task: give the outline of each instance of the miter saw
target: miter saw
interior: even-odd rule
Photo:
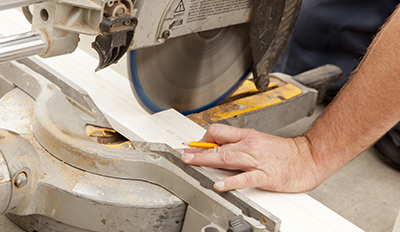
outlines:
[[[254,0],[219,1],[215,0],[82,0],[40,0],[26,1],[2,0],[0,4],[1,9],[36,3],[32,8],[24,6],[24,13],[31,22],[33,31],[1,39],[0,61],[20,58],[36,54],[47,57],[70,53],[74,51],[79,41],[79,33],[96,36],[92,45],[99,55],[99,64],[96,71],[117,62],[127,52],[130,59],[130,72],[134,91],[145,107],[154,112],[172,107],[185,114],[201,111],[217,104],[231,94],[246,78],[251,70],[254,74],[256,86],[260,90],[266,90],[269,82],[269,73],[288,40],[295,23],[301,0]]]
[[[13,128],[21,134],[8,130],[0,130],[0,213],[7,213],[11,219],[28,231],[202,231],[206,232],[227,231],[279,231],[280,220],[236,191],[220,194],[211,190],[215,179],[201,168],[184,165],[179,158],[180,154],[165,145],[142,142],[122,141],[117,148],[104,146],[109,142],[117,142],[121,139],[84,91],[66,81],[57,73],[26,57],[33,55],[48,57],[71,53],[77,48],[80,34],[95,35],[92,46],[99,54],[98,71],[117,62],[124,54],[128,54],[132,88],[144,106],[154,112],[173,107],[183,113],[204,120],[204,115],[216,115],[212,112],[225,104],[230,104],[229,112],[243,108],[243,102],[222,102],[237,89],[252,71],[257,90],[246,91],[246,97],[254,98],[254,92],[265,93],[262,99],[271,99],[287,113],[288,104],[278,104],[293,99],[299,110],[298,115],[309,114],[316,99],[316,92],[283,77],[270,84],[269,73],[288,40],[299,10],[301,0],[233,0],[58,0],[35,0],[27,1],[1,0],[0,10],[22,6],[26,18],[32,22],[32,31],[0,39],[0,74],[2,105],[9,99],[19,98],[17,108],[10,112],[5,122],[14,125],[19,121],[11,112],[27,112],[32,121]],[[244,127],[246,120],[236,114],[208,120],[204,124],[222,121],[234,124],[236,119]],[[305,99],[306,105],[299,104],[300,99]]]

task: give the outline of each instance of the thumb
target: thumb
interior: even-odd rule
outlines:
[[[254,187],[258,187],[265,186],[265,183],[267,183],[268,178],[266,174],[259,170],[252,170],[254,171],[243,172],[239,174],[225,178],[225,179],[217,181],[214,185],[215,190],[220,191],[218,192],[223,192],[231,190],[241,189]]]

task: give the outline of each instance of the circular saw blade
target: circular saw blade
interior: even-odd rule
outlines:
[[[176,38],[169,39],[162,45],[131,51],[130,60],[130,70],[132,87],[136,95],[144,106],[154,113],[169,108],[174,108],[184,114],[196,113],[216,105],[230,95],[246,78],[251,68],[252,60],[249,42],[249,24],[243,24],[205,32],[195,33]]]

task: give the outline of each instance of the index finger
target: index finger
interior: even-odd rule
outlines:
[[[212,124],[208,129],[207,131],[201,140],[201,141],[206,142],[213,142],[221,145],[229,143],[236,143],[240,141],[248,134],[249,130],[247,129],[241,129],[234,127],[226,125],[220,124]]]
[[[246,170],[251,169],[257,166],[258,162],[254,158],[243,152],[238,151],[234,151],[224,150],[226,151],[211,152],[189,153],[184,153],[182,157],[182,161],[183,161],[187,164],[193,165],[204,166],[215,168],[221,168],[229,170]]]

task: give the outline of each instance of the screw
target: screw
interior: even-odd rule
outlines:
[[[4,174],[0,173],[0,181],[4,180],[5,177]]]
[[[26,173],[24,172],[22,172],[18,174],[15,179],[14,183],[16,187],[21,188],[25,186],[28,182],[28,178]]]
[[[267,225],[268,223],[268,219],[265,217],[264,216],[261,220],[261,222],[263,225]]]
[[[127,26],[129,26],[131,24],[131,20],[126,20],[128,21],[124,21],[124,25]]]
[[[255,77],[255,82],[256,86],[259,91],[264,91],[268,89],[269,81],[269,76],[265,74],[263,74],[259,75],[256,79]]]
[[[110,7],[112,7],[114,5],[114,1],[111,1],[106,4]]]
[[[165,30],[162,34],[162,38],[167,39],[170,37],[170,31],[169,30]]]

